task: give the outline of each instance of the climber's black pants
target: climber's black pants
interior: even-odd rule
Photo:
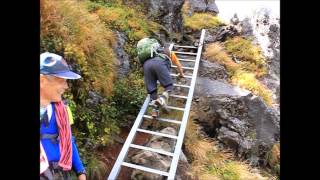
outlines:
[[[145,62],[143,66],[144,74],[144,80],[147,91],[151,98],[153,100],[157,99],[157,81],[158,79],[162,87],[164,87],[166,91],[172,91],[173,87],[173,83],[172,79],[170,75],[170,64],[171,66],[170,60],[165,60],[159,57],[155,57],[151,59],[150,59]]]

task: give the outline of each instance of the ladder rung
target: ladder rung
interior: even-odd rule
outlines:
[[[186,46],[174,45],[174,47],[187,48],[199,49],[197,48],[199,47],[191,46]]]
[[[181,61],[190,62],[195,62],[195,60],[189,59],[178,58],[180,62]]]
[[[170,119],[161,118],[157,118],[157,120],[164,121],[164,122],[168,122],[172,123],[181,124],[181,121],[178,121]],[[144,118],[153,119],[153,117],[148,115],[145,115],[143,116]]]
[[[185,131],[187,128],[187,124],[192,104],[192,97],[195,89],[197,73],[198,73],[198,69],[200,61],[204,40],[206,30],[202,28],[199,44],[198,54],[196,58],[195,69],[193,76],[194,76],[190,84],[191,87],[189,92],[187,101],[185,105],[185,111],[183,115],[182,120],[181,126],[180,126],[178,135],[179,137],[177,140],[175,147],[174,155],[171,162],[168,179],[170,180],[174,180],[175,178],[178,166],[180,154],[182,149],[183,141],[185,135]]]
[[[195,68],[190,67],[186,67],[182,66],[182,70],[183,69],[193,70]],[[170,67],[177,68],[177,66],[173,65]]]
[[[167,106],[168,109],[172,109],[177,110],[184,111],[184,108],[182,108],[171,106]],[[149,106],[153,106],[153,104],[149,103]]]
[[[186,85],[177,84],[173,84],[173,86],[180,87],[190,88],[190,86]]]
[[[186,75],[184,75],[184,78],[188,78],[192,79],[192,76]],[[180,75],[178,74],[173,74],[171,73],[170,75],[176,77]]]
[[[186,109],[182,108],[171,106],[167,106],[168,109],[171,109],[183,111]]]
[[[166,137],[174,139],[177,139],[178,137],[179,136],[175,136],[167,134],[156,132],[143,129],[138,128],[137,131],[146,133],[155,135],[160,136]]]
[[[177,54],[181,54],[190,55],[197,55],[197,53],[186,52],[172,51],[173,52]]]
[[[122,165],[125,166],[136,169],[152,173],[159,174],[164,176],[168,176],[169,174],[170,173],[166,172],[150,168],[138,165],[125,162],[123,162]]]
[[[171,97],[182,98],[183,99],[187,99],[189,97],[185,96],[177,95],[170,94],[169,96]]]
[[[131,143],[130,147],[138,149],[150,151],[155,152],[161,154],[163,154],[169,156],[173,156],[173,153],[161,150],[162,149],[156,149],[148,147],[138,145],[132,144]]]
[[[173,86],[179,87],[190,88],[190,86],[188,85],[177,84],[173,84]],[[157,84],[159,84],[161,83],[157,81]]]

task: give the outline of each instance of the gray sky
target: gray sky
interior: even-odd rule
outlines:
[[[218,16],[223,20],[229,22],[230,18],[235,14],[233,13],[237,13],[238,16],[240,20],[241,20],[247,16],[251,16],[255,9],[265,8],[270,9],[271,13],[271,16],[279,17],[280,11],[280,0],[217,0],[215,1],[218,7],[219,11],[219,12]]]

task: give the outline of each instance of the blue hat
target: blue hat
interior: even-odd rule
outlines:
[[[63,57],[53,53],[45,52],[40,55],[40,74],[56,76],[57,77],[67,79],[78,79],[82,77],[80,75],[75,73],[70,70],[67,63]]]

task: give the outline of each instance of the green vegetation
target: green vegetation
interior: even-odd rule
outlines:
[[[113,87],[112,87],[115,76],[115,70],[114,66],[116,59],[112,47],[115,43],[115,37],[113,33],[110,29],[106,29],[103,24],[99,22],[98,18],[90,14],[85,8],[84,3],[73,1],[57,1],[41,0],[41,32],[40,36],[41,44],[41,52],[48,51],[63,55],[67,61],[77,65],[76,69],[81,72],[83,78],[82,89],[89,90],[94,90],[106,96],[110,95]]]
[[[207,13],[194,13],[191,17],[185,16],[184,17],[184,26],[193,30],[199,30],[203,29],[216,27],[222,24],[218,18],[218,17],[212,15]]]
[[[182,9],[183,20],[184,22],[184,27],[188,29],[188,28],[192,30],[199,30],[204,29],[217,27],[223,24],[221,20],[216,16],[213,15],[209,13],[193,13],[190,17],[189,12],[189,7],[190,9],[188,2],[185,2]]]
[[[87,2],[87,7],[90,12],[95,15],[99,17],[100,21],[104,24],[107,29],[111,29],[126,33],[125,34],[128,38],[125,44],[125,49],[126,51],[132,59],[131,66],[135,68],[139,66],[135,57],[137,56],[135,48],[137,41],[145,37],[153,36],[155,34],[161,29],[163,29],[162,26],[146,18],[144,14],[140,11],[136,10],[136,8],[126,6],[119,2],[114,1],[106,3],[102,2]]]
[[[126,34],[128,38],[125,49],[132,59],[135,57],[135,45],[140,38],[151,35],[158,27],[157,23],[149,22],[143,14],[137,12],[132,8],[124,7],[121,2],[116,0],[107,2],[100,0],[92,1],[62,0],[57,1],[53,0],[41,0],[40,4],[41,18],[41,27],[40,42],[41,52],[49,51],[64,56],[66,60],[83,78],[76,81],[70,81],[70,89],[64,96],[68,103],[74,115],[73,133],[76,137],[81,156],[88,170],[88,176],[96,179],[104,173],[101,171],[103,163],[99,159],[95,150],[99,147],[107,145],[113,142],[112,136],[119,133],[121,127],[128,126],[132,123],[140,108],[146,95],[142,74],[138,71],[133,71],[124,79],[117,79],[117,70],[116,66],[117,59],[114,50],[116,40],[115,29]],[[102,98],[93,105],[87,102],[91,99],[89,92],[93,93]]]
[[[269,165],[273,171],[273,172],[279,176],[280,174],[280,142],[276,143],[275,143],[271,149],[266,155],[266,159],[267,159]]]
[[[239,58],[242,64],[242,69],[244,69],[250,72],[255,72],[255,73],[259,78],[267,73],[266,65],[264,56],[263,56],[261,48],[259,46],[253,45],[251,41],[243,38],[241,37],[235,37],[230,39],[229,39],[224,43],[225,49],[227,52],[233,55],[237,58]]]
[[[121,0],[70,0],[40,0],[41,22],[40,47],[42,52],[48,51],[62,55],[75,71],[82,75],[82,79],[75,81],[70,81],[70,90],[64,95],[74,115],[73,133],[76,137],[81,156],[87,168],[89,178],[96,179],[105,178],[105,165],[95,151],[99,147],[109,145],[113,142],[112,136],[119,133],[122,127],[131,125],[141,106],[146,95],[142,74],[137,63],[135,47],[138,40],[148,36],[154,36],[160,31],[166,31],[164,27],[148,19],[139,8],[135,8],[123,4]],[[231,78],[230,81],[250,90],[259,95],[270,105],[271,101],[271,93],[256,79],[266,73],[265,63],[260,51],[247,40],[239,38],[227,40],[225,44],[210,44],[206,50],[205,55],[208,59],[217,61],[225,65]],[[203,179],[254,179],[255,175],[249,172],[249,167],[245,164],[232,161],[230,153],[218,151],[213,142],[199,136],[197,125],[189,121],[185,142],[186,152],[191,159],[193,173]],[[117,41],[115,31],[123,32],[127,37],[124,48],[130,57],[131,72],[125,79],[118,79],[116,66],[117,60],[114,50]],[[183,12],[184,26],[193,30],[199,30],[203,28],[213,28],[221,25],[221,21],[212,15],[204,13],[195,13],[191,16],[187,16],[185,8]],[[98,102],[94,104],[88,103],[91,98],[89,91],[100,97]],[[229,56],[230,52],[242,61],[236,64]],[[182,114],[170,114],[176,117]],[[179,36],[179,34],[172,34],[172,36]],[[275,162],[273,158],[269,163]]]

